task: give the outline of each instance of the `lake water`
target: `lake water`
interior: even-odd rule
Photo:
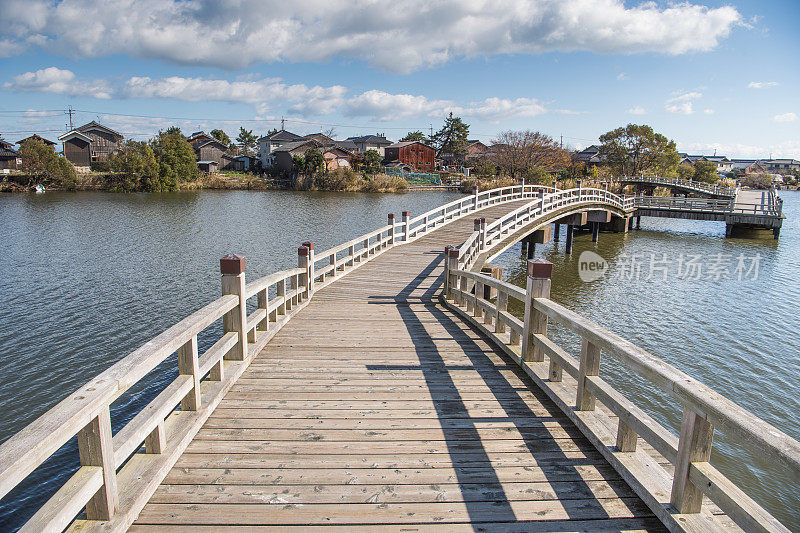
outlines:
[[[443,192],[411,193],[401,195],[233,191],[165,194],[56,193],[0,196],[0,362],[5,371],[0,386],[0,442],[5,440],[72,391],[158,333],[220,295],[218,259],[231,251],[246,255],[248,280],[296,265],[296,246],[311,238],[321,250],[386,224],[386,213],[407,210],[418,214],[462,195]],[[693,376],[795,437],[800,439],[800,342],[797,335],[800,282],[800,193],[782,193],[787,216],[780,240],[725,239],[723,223],[643,218],[641,230],[623,234],[602,233],[598,243],[591,243],[590,234],[577,235],[572,256],[563,254],[564,242],[537,246],[536,255],[554,262],[552,299],[585,315]],[[800,484],[750,457],[741,463],[726,440],[719,438],[714,449],[720,468],[789,525],[800,529],[797,510],[789,508],[800,489]],[[16,529],[63,481],[65,468],[78,466],[71,442],[0,503],[0,530]],[[674,404],[606,358],[601,370],[615,386],[630,392],[657,419],[672,429],[679,425],[680,415]],[[115,429],[125,422],[174,376],[174,362],[169,361],[150,381],[115,404],[112,413]],[[586,284],[578,279],[577,260],[583,250],[594,250],[613,266],[603,279]],[[504,266],[506,279],[524,286],[524,260],[517,245],[493,262]],[[705,265],[699,280],[676,271],[679,254]],[[758,273],[736,270],[739,255],[751,264],[757,256]],[[576,339],[555,329],[554,336],[577,354]],[[728,257],[728,275],[709,264],[723,265]]]

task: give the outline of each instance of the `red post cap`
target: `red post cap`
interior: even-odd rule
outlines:
[[[394,220],[395,216],[394,213],[389,213],[388,215],[388,219],[390,220]]]
[[[541,279],[545,278],[550,279],[552,275],[553,264],[550,262],[542,259],[528,260],[528,277]]]
[[[484,217],[482,217],[479,219],[481,224],[484,225],[486,222],[486,218]]]
[[[402,215],[404,218],[408,218],[410,216],[410,212],[408,211],[404,211],[403,210]]]
[[[455,247],[451,247],[448,251],[448,257],[453,258],[458,258],[459,253],[459,249]]]
[[[310,249],[308,247],[304,246],[300,246],[298,249],[298,255],[301,256],[308,256],[310,251]]]
[[[245,257],[237,254],[228,254],[220,259],[220,270],[223,275],[238,275],[244,272],[245,268]]]
[[[302,243],[302,246],[306,247],[313,251],[314,249],[314,242],[308,241],[306,241]]]

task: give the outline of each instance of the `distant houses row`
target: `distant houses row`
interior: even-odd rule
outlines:
[[[766,173],[772,173],[779,175],[788,171],[800,171],[800,160],[790,159],[730,159],[724,156],[718,156],[690,155],[686,153],[680,153],[680,165],[693,167],[699,160],[716,164],[718,174],[725,174],[732,172],[738,175],[744,175]],[[573,155],[573,160],[585,163],[588,167],[601,165],[604,161],[600,153],[600,146],[593,145]]]

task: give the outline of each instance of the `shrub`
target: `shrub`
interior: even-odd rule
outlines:
[[[90,170],[94,172],[107,172],[111,171],[110,161],[92,161],[90,164]]]
[[[317,175],[314,180],[314,187],[320,190],[339,191],[352,190],[357,185],[358,179],[357,175],[351,168],[343,167],[328,173]]]

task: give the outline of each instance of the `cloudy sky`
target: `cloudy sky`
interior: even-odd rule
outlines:
[[[286,120],[288,130],[303,134],[334,128],[339,137],[380,132],[395,140],[410,130],[437,128],[450,110],[471,124],[471,137],[489,141],[505,129],[533,129],[564,138],[565,145],[584,148],[605,131],[630,122],[646,123],[676,140],[683,151],[745,157],[800,157],[800,3],[796,0],[701,0],[697,3],[602,0],[406,0],[402,3],[368,0],[310,0],[293,2],[265,0],[0,0],[0,134],[13,142],[35,131],[53,139],[65,130],[67,106],[76,110],[75,125],[97,119],[133,138],[145,138],[174,123],[186,131],[219,127],[233,135],[242,124],[260,134]]]

